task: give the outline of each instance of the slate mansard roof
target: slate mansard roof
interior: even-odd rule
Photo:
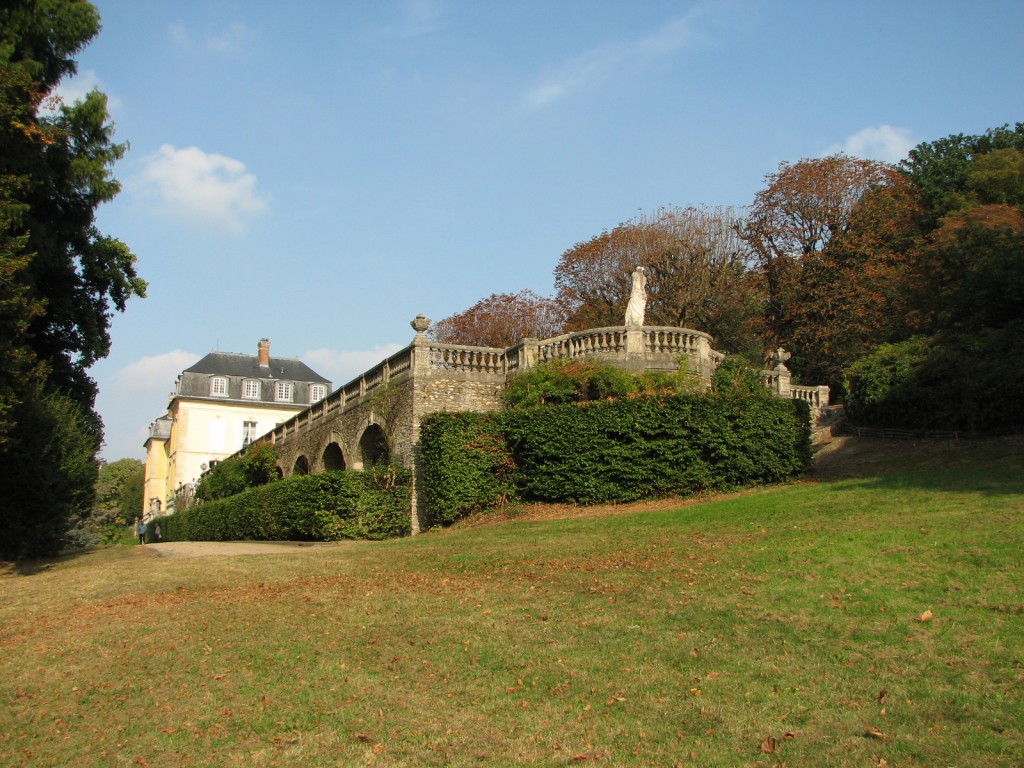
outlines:
[[[180,374],[172,397],[198,398],[250,404],[259,402],[276,405],[305,406],[322,398],[330,389],[331,382],[295,358],[269,357],[269,342],[264,341],[266,347],[261,348],[258,355],[222,352],[211,352]],[[278,399],[278,382],[286,382],[290,384],[283,399]],[[247,380],[260,382],[255,393],[247,391],[244,384]],[[217,379],[227,380],[214,392],[211,384]],[[313,395],[312,387],[318,387],[320,391]]]
[[[289,381],[330,384],[329,380],[314,371],[298,359],[270,357],[268,366],[259,366],[257,356],[239,353],[213,352],[208,354],[192,366],[182,372],[256,379],[276,379]]]

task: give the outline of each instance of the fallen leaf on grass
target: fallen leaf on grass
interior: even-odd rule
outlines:
[[[919,617],[918,619],[921,623],[930,621],[933,617],[933,614],[931,610],[926,610]]]
[[[773,754],[776,749],[777,740],[773,737],[766,737],[761,744],[760,749],[761,753],[768,754]]]
[[[889,737],[874,727],[869,724],[865,724],[865,730],[864,735],[867,737],[885,740]]]

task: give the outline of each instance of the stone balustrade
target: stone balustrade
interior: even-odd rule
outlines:
[[[504,373],[506,369],[505,350],[496,348],[431,343],[424,347],[418,347],[426,356],[428,371],[458,371],[472,373]]]
[[[665,355],[699,355],[706,350],[710,350],[711,337],[704,333],[685,329],[666,327],[642,327],[644,350],[652,354]]]
[[[828,406],[830,390],[829,386],[803,386],[795,385],[791,387],[791,394],[792,398],[802,400],[808,403],[812,409],[820,409]]]

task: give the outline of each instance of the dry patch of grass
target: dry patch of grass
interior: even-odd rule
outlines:
[[[0,765],[188,766],[429,765],[1009,766],[1024,763],[1024,530],[1024,477],[1004,451],[978,447],[985,456],[948,473],[914,459],[908,471],[757,490],[688,506],[523,512],[516,518],[393,542],[343,544],[293,556],[161,558],[139,546],[5,570],[0,580]]]

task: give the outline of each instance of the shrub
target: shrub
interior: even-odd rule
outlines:
[[[916,416],[905,411],[912,374],[927,358],[931,351],[933,343],[931,338],[919,336],[898,343],[878,345],[870,354],[853,364],[847,371],[847,409],[851,419],[863,424],[888,424],[893,426],[919,420]]]
[[[1024,367],[1024,320],[999,329],[982,329],[969,333],[945,333],[935,337],[916,337],[901,343],[880,345],[869,355],[855,363],[847,372],[849,390],[848,409],[851,420],[865,426],[895,427],[923,431],[934,430],[993,431],[1024,428],[1024,381],[1020,374]]]
[[[278,457],[276,449],[268,443],[255,443],[247,448],[244,454],[232,456],[219,462],[201,478],[196,488],[196,497],[203,502],[226,498],[277,479],[276,464]]]
[[[750,365],[745,358],[737,355],[728,355],[717,367],[712,376],[712,391],[716,394],[723,396],[764,397],[773,397],[771,391],[762,383],[762,372]]]
[[[685,395],[665,398],[649,397],[581,405],[565,405],[522,411],[509,418],[505,426],[508,444],[515,461],[514,485],[524,498],[552,502],[605,503],[780,481],[805,471],[810,459],[808,410],[805,403],[764,397],[728,398]]]
[[[430,525],[448,524],[463,515],[501,503],[513,492],[508,476],[514,466],[502,435],[502,416],[494,413],[455,413],[439,412],[425,416],[420,425],[420,457],[424,486],[426,516]]]
[[[577,359],[561,359],[544,363],[516,374],[510,378],[504,396],[505,405],[512,408],[586,401],[625,396],[637,390],[638,386],[636,377],[629,373],[613,367],[595,362]]]
[[[410,534],[411,477],[409,472],[388,467],[359,471],[344,471],[294,477],[256,487],[230,497],[204,503],[158,519],[165,540],[295,540],[382,539]]]

